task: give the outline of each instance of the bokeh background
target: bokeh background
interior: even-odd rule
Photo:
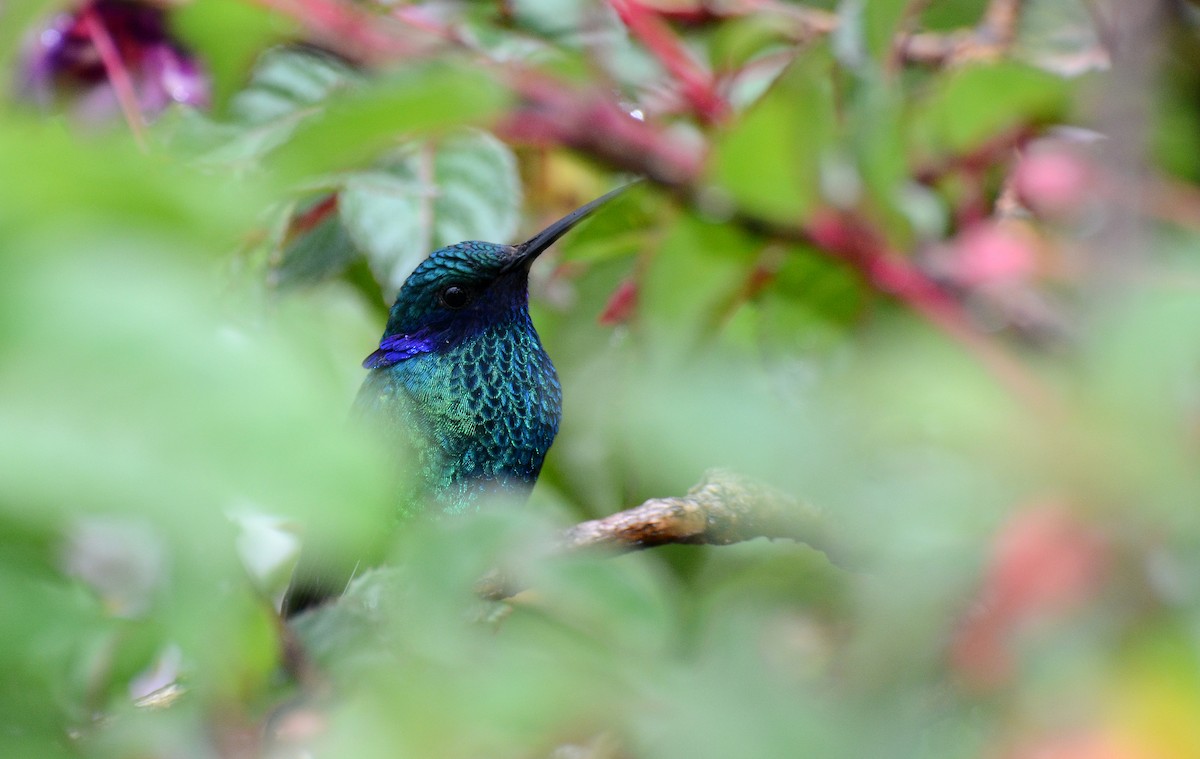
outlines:
[[[11,0],[0,8],[0,754],[13,757],[977,757],[981,759],[1195,759],[1200,747],[1200,12],[1182,0],[504,1],[195,0],[191,2]],[[274,602],[286,581],[293,533],[308,528],[369,540],[391,519],[385,455],[345,419],[398,283],[432,248],[466,239],[517,242],[572,208],[638,176],[644,180],[558,244],[532,271],[533,317],[565,386],[565,424],[528,508],[407,527],[398,538],[396,565],[356,584],[342,603],[300,626],[323,674],[320,688],[302,688],[284,672]],[[714,466],[739,472],[821,512],[833,545],[759,539],[728,546],[674,546],[621,556],[545,556],[556,529],[686,490]],[[530,591],[508,605],[480,601],[473,583],[495,566],[509,566]]]

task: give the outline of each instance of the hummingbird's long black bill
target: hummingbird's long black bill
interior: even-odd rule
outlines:
[[[529,263],[572,228],[610,200],[624,192],[638,182],[633,182],[613,190],[575,210],[551,224],[524,243],[514,246],[516,255],[509,268]]]

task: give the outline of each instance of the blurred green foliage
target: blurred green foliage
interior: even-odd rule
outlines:
[[[1200,428],[1195,24],[1192,14],[1169,39],[1170,67],[1144,73],[1155,89],[1145,134],[1105,121],[1105,88],[1129,81],[1102,67],[1083,77],[1066,76],[1054,56],[1079,53],[1079,9],[1029,2],[1010,56],[928,64],[893,60],[892,39],[905,30],[964,31],[985,3],[779,3],[775,15],[659,17],[697,68],[728,74],[729,116],[715,125],[691,112],[661,54],[606,6],[574,1],[387,6],[450,38],[384,62],[354,63],[352,24],[342,50],[279,46],[328,21],[222,0],[181,6],[171,18],[181,41],[204,61],[216,84],[215,107],[208,114],[175,109],[152,123],[143,148],[120,125],[34,111],[7,86],[0,111],[0,756],[1183,757],[1200,755]],[[523,100],[508,89],[514,68],[616,100],[676,144],[710,151],[695,186],[663,188],[651,182],[632,190],[559,244],[558,258],[533,271],[533,317],[560,371],[566,418],[530,506],[519,512],[413,525],[400,536],[393,566],[365,573],[341,602],[296,624],[329,687],[302,693],[282,670],[275,598],[287,563],[263,569],[281,540],[252,528],[263,521],[370,541],[391,518],[386,453],[345,423],[362,360],[375,347],[388,297],[431,247],[470,238],[517,241],[548,219],[628,178],[581,160],[551,133],[534,146],[496,136],[520,132]],[[805,546],[764,540],[707,548],[679,546],[621,556],[549,556],[556,528],[657,497],[682,494],[708,467],[727,466],[805,499],[826,513],[844,547],[843,565]],[[1039,211],[1037,176],[1023,178],[1017,138],[1050,136],[1053,124],[1098,130],[1068,152],[1090,179],[1065,213]],[[914,297],[859,248],[827,251],[806,236],[818,223],[841,217],[861,222],[855,242],[885,241],[961,308],[959,323]],[[1067,311],[1057,340],[1027,340],[1012,302]],[[481,602],[475,581],[498,566],[528,589],[508,605]],[[0,5],[0,50],[55,4]],[[1117,174],[1104,152],[1156,148],[1138,175]],[[796,20],[811,10],[840,14],[834,35],[797,33]],[[134,704],[156,685],[175,680],[187,690],[168,708]],[[331,5],[390,30],[397,21],[369,4]],[[969,231],[1025,247],[978,247]],[[162,660],[179,666],[153,685],[147,677]],[[993,276],[994,258],[1019,272]]]

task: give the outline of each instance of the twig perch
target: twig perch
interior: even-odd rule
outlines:
[[[598,548],[634,550],[669,544],[698,544],[725,545],[761,537],[799,540],[821,550],[830,548],[827,537],[828,527],[817,509],[760,484],[726,470],[710,470],[703,481],[689,490],[685,496],[651,499],[637,506],[600,519],[583,522],[564,531],[560,546],[564,551]]]
[[[715,469],[707,472],[702,482],[691,488],[685,496],[650,499],[640,505],[600,519],[586,521],[569,528],[562,533],[552,552],[564,554],[597,549],[624,552],[672,544],[697,545],[726,545],[760,538],[792,540],[803,543],[837,560],[843,553],[830,523],[820,509],[730,471]],[[477,595],[490,600],[500,600],[513,595],[520,590],[500,571],[492,571],[476,584]]]

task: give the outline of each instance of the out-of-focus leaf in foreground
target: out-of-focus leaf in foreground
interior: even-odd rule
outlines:
[[[182,651],[181,676],[204,704],[226,703],[261,693],[277,664],[270,603],[256,594],[236,553],[235,515],[255,511],[306,517],[357,505],[341,523],[353,531],[358,515],[372,525],[388,505],[379,488],[374,450],[345,426],[346,378],[326,369],[329,347],[309,323],[265,325],[245,311],[236,297],[221,297],[213,261],[246,228],[249,187],[232,194],[201,174],[180,182],[180,174],[115,142],[106,152],[68,142],[52,129],[5,125],[0,152],[6,175],[28,178],[0,189],[5,224],[0,239],[6,274],[0,285],[0,460],[0,520],[6,545],[0,567],[18,596],[0,622],[5,680],[0,733],[25,755],[41,755],[85,727],[95,710],[125,710],[133,678],[170,644]],[[76,563],[66,536],[91,517],[121,520],[137,530],[108,532],[111,562],[85,565],[76,581],[64,573]],[[125,556],[157,551],[163,556],[143,586],[140,606],[121,605],[104,591]]]

